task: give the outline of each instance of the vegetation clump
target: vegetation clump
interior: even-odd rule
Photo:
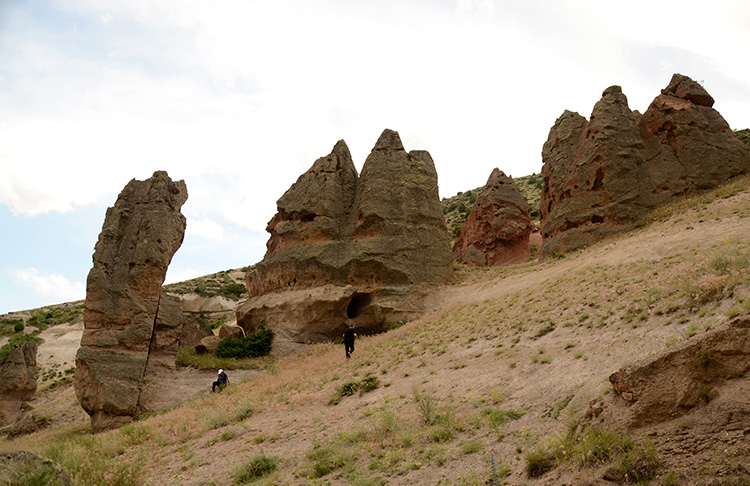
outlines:
[[[219,343],[216,352],[216,356],[220,358],[254,358],[268,355],[270,353],[274,334],[273,330],[260,326],[258,330],[245,337],[239,338],[226,338]]]
[[[257,480],[269,474],[275,470],[280,460],[278,456],[271,456],[263,454],[255,456],[248,462],[240,466],[237,470],[234,477],[234,485],[243,485]]]

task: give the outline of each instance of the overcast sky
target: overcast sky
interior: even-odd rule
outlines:
[[[157,169],[186,181],[190,198],[182,209],[188,220],[185,240],[169,268],[168,283],[261,261],[268,236],[264,228],[275,212],[275,202],[317,158],[328,154],[339,138],[347,142],[358,170],[384,128],[398,131],[407,150],[429,150],[437,166],[441,198],[483,185],[495,166],[516,178],[541,171],[541,147],[557,117],[567,108],[588,117],[605,87],[621,85],[631,108],[643,111],[676,71],[699,81],[716,100],[715,106],[733,128],[750,128],[750,66],[746,60],[750,37],[750,1],[717,1],[429,0],[211,0],[0,0],[0,313],[85,298],[85,279],[106,209],[131,178],[146,179]]]

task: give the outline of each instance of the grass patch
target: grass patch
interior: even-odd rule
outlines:
[[[261,454],[256,456],[255,456],[249,461],[238,468],[234,475],[234,485],[243,485],[257,480],[269,474],[275,470],[279,462],[279,457]]]

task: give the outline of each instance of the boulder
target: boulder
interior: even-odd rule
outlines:
[[[276,332],[274,348],[277,352],[288,341],[289,345],[327,340],[340,336],[346,320],[353,321],[360,330],[379,331],[403,318],[405,312],[412,316],[419,307],[416,287],[448,282],[452,274],[452,261],[449,239],[438,195],[437,174],[429,153],[425,151],[405,152],[397,132],[385,130],[375,145],[358,176],[346,144],[340,140],[328,156],[318,159],[277,202],[277,213],[267,226],[270,236],[265,257],[247,277],[249,300],[237,310],[237,323],[250,333],[260,324]]]
[[[457,235],[453,248],[454,260],[469,265],[499,265],[528,260],[531,255],[530,246],[531,222],[529,205],[518,190],[511,177],[507,176],[496,167],[491,174],[484,188],[480,194],[465,223]]]
[[[589,121],[576,113],[566,111],[555,123],[542,150],[544,185],[540,205],[543,254],[571,251],[594,243],[609,235],[630,229],[654,209],[681,197],[697,194],[716,187],[733,177],[750,171],[750,154],[718,112],[712,108],[713,100],[702,87],[687,77],[675,73],[669,84],[642,115],[629,109],[626,98],[618,86],[609,87],[595,106]]]
[[[750,314],[745,314],[719,324],[704,332],[669,348],[656,356],[639,361],[612,374],[609,378],[616,396],[613,413],[617,415],[618,420],[631,427],[639,427],[647,424],[663,422],[679,417],[723,394],[723,389],[730,383],[745,375],[750,368]],[[746,414],[746,399],[741,396],[726,396],[722,404],[725,413],[736,407],[738,415]]]
[[[129,422],[137,412],[141,386],[152,344],[155,350],[175,349],[174,341],[181,333],[163,317],[158,318],[162,298],[161,289],[170,260],[182,243],[186,220],[179,210],[188,197],[184,181],[173,182],[165,172],[157,171],[146,181],[131,180],[119,195],[113,207],[109,208],[93,255],[93,266],[88,276],[84,315],[84,331],[76,358],[75,388],[78,401],[91,418],[93,431],[97,432]],[[169,298],[164,298],[164,308],[175,307]]]
[[[241,327],[234,324],[223,324],[219,330],[219,339],[234,338],[240,338],[245,337],[245,331]]]
[[[213,332],[203,320],[195,316],[187,315],[185,319],[180,340],[180,348],[193,348],[200,343],[203,338],[213,335]]]
[[[36,342],[31,341],[13,347],[5,362],[0,369],[0,427],[12,424],[22,417],[25,403],[33,398],[37,388],[36,375],[36,368],[37,346]]]
[[[221,339],[219,336],[211,334],[211,335],[205,337],[195,346],[195,350],[197,354],[214,353],[216,350]]]

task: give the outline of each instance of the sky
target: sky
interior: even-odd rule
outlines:
[[[0,0],[0,314],[85,298],[85,282],[106,210],[130,179],[147,180],[155,170],[166,170],[174,180],[185,179],[190,197],[181,210],[188,220],[184,243],[172,259],[166,283],[257,263],[263,258],[268,235],[264,228],[276,211],[276,200],[320,157],[327,155],[339,139],[347,141],[358,171],[384,128],[399,131],[406,150],[428,150],[436,164],[441,198],[483,185],[495,167],[516,178],[542,171],[541,149],[553,123],[567,109],[588,117],[606,87],[620,84],[632,108],[643,112],[676,72],[693,77],[717,100],[714,106],[734,129],[750,128],[750,65],[746,62],[750,36],[750,2],[739,0],[693,1],[497,0]]]

